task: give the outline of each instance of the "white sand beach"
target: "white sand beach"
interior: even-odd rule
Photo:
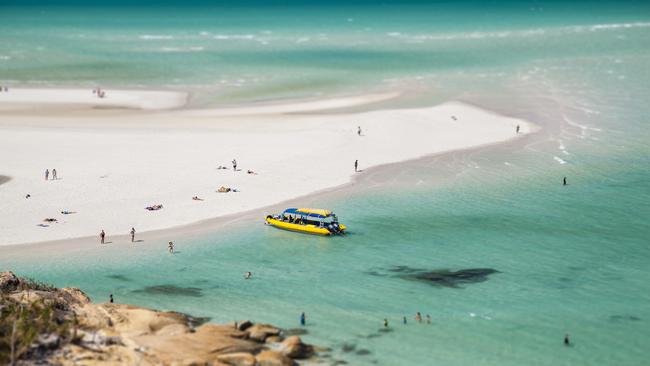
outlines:
[[[11,178],[0,185],[0,245],[40,242],[97,235],[103,229],[109,235],[126,235],[133,226],[139,232],[173,227],[262,207],[349,182],[354,173],[354,161],[358,160],[360,169],[412,159],[432,154],[490,144],[516,138],[515,127],[521,125],[520,136],[536,128],[530,123],[457,102],[424,108],[328,113],[330,109],[374,103],[396,96],[390,93],[329,99],[324,101],[294,102],[260,107],[201,110],[162,110],[181,107],[187,98],[185,93],[161,92],[115,92],[115,99],[103,99],[107,106],[135,108],[116,115],[91,109],[81,114],[69,114],[59,108],[45,114],[46,100],[55,100],[62,105],[94,104],[91,91],[53,89],[15,90],[0,94],[0,174]],[[14,112],[18,106],[27,103],[35,107],[34,113]],[[45,170],[57,169],[58,180],[45,180]],[[217,193],[220,186],[235,188],[239,192]],[[162,204],[161,210],[149,211],[144,207]],[[237,159],[238,172],[232,169],[232,159]],[[362,136],[357,135],[357,126],[362,126]],[[47,218],[55,218],[56,222],[43,222]]]

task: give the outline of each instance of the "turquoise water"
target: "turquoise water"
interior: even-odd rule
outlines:
[[[539,134],[512,144],[416,161],[388,171],[372,172],[372,179],[344,192],[323,195],[315,204],[334,209],[352,231],[347,237],[325,239],[273,230],[256,221],[240,223],[196,239],[175,238],[180,254],[167,255],[164,242],[106,248],[100,259],[85,252],[31,256],[0,256],[0,266],[62,286],[79,286],[98,302],[113,293],[117,301],[186,312],[220,321],[249,318],[290,328],[297,325],[300,312],[308,313],[307,340],[333,348],[332,357],[357,365],[646,365],[650,315],[650,248],[648,244],[650,208],[648,106],[650,91],[650,12],[645,2],[563,5],[554,1],[497,6],[423,5],[297,7],[152,9],[130,8],[0,8],[0,78],[14,85],[89,85],[94,83],[194,90],[196,103],[220,103],[384,89],[406,90],[402,105],[427,105],[454,97],[539,123],[543,128]],[[492,269],[455,288],[409,278],[409,269],[422,271]],[[432,324],[418,324],[412,319],[416,311],[431,315]],[[565,332],[571,334],[572,348],[561,345]],[[384,318],[389,319],[391,332],[380,332]],[[242,280],[244,271],[254,271],[253,280]],[[561,177],[568,176],[569,186],[561,186]]]

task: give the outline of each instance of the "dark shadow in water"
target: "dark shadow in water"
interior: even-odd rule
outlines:
[[[360,349],[355,352],[356,355],[364,356],[372,354],[370,353],[372,352],[366,349]]]
[[[137,290],[133,290],[132,292],[137,293],[143,293],[151,295],[183,296],[194,297],[203,297],[202,289],[194,287],[183,287],[167,284],[162,285],[158,285],[145,287]]]
[[[639,321],[642,319],[640,318],[635,316],[629,315],[613,315],[609,317],[610,321],[615,322],[620,322],[635,321]]]
[[[303,328],[292,328],[284,331],[284,335],[288,337],[289,336],[299,335],[303,335],[308,334],[308,330]]]
[[[414,280],[428,283],[434,286],[452,288],[461,288],[461,285],[483,282],[487,280],[489,275],[500,272],[490,268],[478,268],[464,269],[453,271],[446,269],[433,270],[429,271],[421,269],[413,268],[406,266],[397,266],[388,270],[389,272],[398,273],[398,277],[409,280]]]
[[[128,282],[126,281],[131,281],[129,278],[123,275],[119,274],[110,274],[112,275],[108,275],[105,277],[116,280],[123,281]]]
[[[341,347],[341,351],[345,353],[347,353],[355,351],[357,345],[348,343],[343,343]]]

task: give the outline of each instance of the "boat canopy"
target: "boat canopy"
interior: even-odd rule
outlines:
[[[321,219],[333,216],[332,212],[328,210],[322,209],[300,208],[289,208],[284,211],[284,214],[291,214],[303,216],[313,218],[317,218]]]

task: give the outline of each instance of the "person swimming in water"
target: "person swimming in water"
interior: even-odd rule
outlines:
[[[244,278],[247,279],[248,279],[252,278],[252,272],[249,271],[245,273]]]
[[[420,312],[417,312],[415,318],[415,320],[419,322],[420,324],[422,321],[422,317]]]

